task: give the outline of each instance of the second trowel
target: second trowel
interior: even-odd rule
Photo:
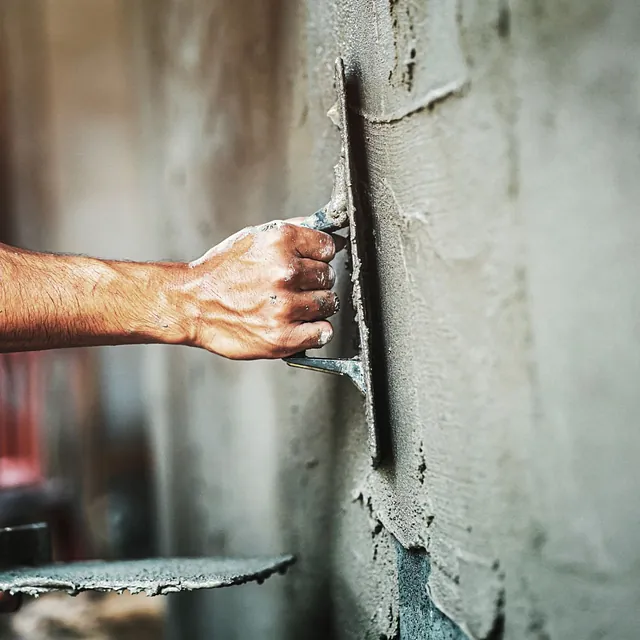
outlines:
[[[337,102],[328,115],[339,128],[341,135],[341,152],[339,160],[334,169],[335,176],[332,197],[327,205],[306,219],[302,224],[310,228],[331,232],[348,226],[352,261],[353,304],[359,337],[359,354],[352,358],[331,358],[309,357],[303,352],[284,359],[289,366],[349,377],[364,397],[365,413],[368,429],[368,445],[373,464],[377,464],[380,459],[380,446],[376,422],[376,406],[371,366],[372,341],[371,336],[371,317],[367,303],[370,299],[366,272],[364,268],[364,235],[362,231],[362,208],[357,196],[357,185],[347,105],[347,88],[343,61],[338,57],[335,67],[335,79]]]

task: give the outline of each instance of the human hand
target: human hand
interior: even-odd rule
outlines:
[[[181,305],[189,318],[188,344],[201,347],[228,358],[240,360],[281,358],[306,349],[320,348],[329,342],[333,335],[332,326],[326,319],[338,311],[339,303],[337,295],[330,291],[335,281],[335,272],[329,264],[336,252],[335,238],[326,233],[305,228],[289,222],[277,221],[260,226],[244,229],[213,248],[200,259],[188,264],[183,273],[180,287]]]

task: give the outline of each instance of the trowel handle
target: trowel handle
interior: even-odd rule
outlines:
[[[340,359],[308,357],[304,351],[283,359],[289,366],[327,373],[345,376],[351,379],[357,388],[364,394],[364,378],[361,363],[358,358],[348,359]],[[320,209],[303,221],[301,226],[320,231],[331,232],[336,231],[345,225],[337,225],[335,219],[328,216],[325,209]]]
[[[334,219],[327,215],[326,211],[324,208],[317,211],[305,219],[301,224],[301,226],[320,231],[331,232],[339,230],[342,226],[337,225]]]

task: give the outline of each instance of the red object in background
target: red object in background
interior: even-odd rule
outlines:
[[[73,503],[63,483],[54,481],[44,475],[41,440],[43,434],[45,354],[38,352],[0,354],[0,526],[13,526],[43,521],[48,522],[51,529],[55,556],[59,560],[69,561],[82,558],[82,539],[73,508]]]
[[[14,353],[0,355],[0,490],[5,489],[37,485],[43,482],[40,443],[40,432],[42,391],[40,387],[41,353]]]

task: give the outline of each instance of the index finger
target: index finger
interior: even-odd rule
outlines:
[[[300,257],[325,262],[330,262],[335,256],[336,251],[335,242],[332,236],[324,232],[311,229],[299,226],[294,226],[295,230],[294,242],[296,251]]]

